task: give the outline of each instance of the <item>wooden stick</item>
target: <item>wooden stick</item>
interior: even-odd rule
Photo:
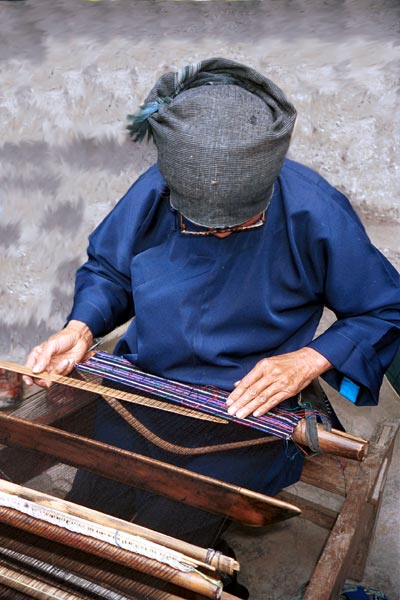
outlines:
[[[0,368],[28,376],[32,378],[39,378],[51,383],[56,383],[72,387],[94,393],[100,395],[108,396],[136,404],[147,406],[168,412],[178,413],[183,415],[202,420],[207,420],[224,424],[227,422],[220,418],[187,408],[182,406],[174,405],[159,400],[147,398],[140,395],[107,387],[98,383],[90,382],[63,376],[53,373],[43,372],[38,375],[33,373],[31,369],[15,363],[6,361],[0,361]]]
[[[134,572],[130,569],[103,559],[99,560],[95,556],[80,552],[75,549],[34,535],[3,524],[0,528],[0,543],[1,553],[17,564],[25,565],[28,571],[30,563],[36,570],[42,567],[45,574],[50,573],[53,578],[53,566],[77,577],[90,584],[87,590],[91,590],[90,582],[94,582],[110,593],[103,596],[115,598],[116,593],[121,600],[133,600],[144,597],[149,599],[166,600],[182,600],[181,594],[169,584],[164,585],[161,593],[157,581],[148,574],[142,574]],[[4,597],[0,588],[0,599]]]
[[[7,587],[18,591],[30,597],[40,600],[89,600],[88,595],[77,595],[69,591],[62,590],[54,586],[39,580],[30,575],[25,574],[6,565],[0,561],[0,583]]]
[[[57,542],[64,544],[129,567],[141,572],[151,574],[160,579],[203,595],[207,598],[219,599],[222,591],[221,583],[213,579],[204,577],[197,571],[183,572],[149,558],[137,555],[124,549],[111,546],[107,543],[96,540],[71,531],[66,531],[55,525],[48,523],[44,524],[29,516],[12,509],[0,507],[0,521],[4,523]],[[67,600],[68,596],[63,596]]]
[[[252,526],[262,526],[298,515],[302,512],[292,505],[258,493],[143,456],[51,427],[38,424],[0,413],[0,443],[26,448],[49,454],[70,465],[86,469],[114,480],[159,494],[178,501],[222,515]]]
[[[368,441],[353,435],[333,429],[330,431],[325,431],[322,425],[318,424],[318,439],[321,450],[325,452],[360,461],[364,458],[368,450]],[[302,445],[307,446],[306,429],[306,423],[303,419],[297,426],[292,436],[293,440]]]
[[[34,503],[39,507],[43,507],[58,511],[64,514],[66,519],[71,516],[115,530],[138,536],[152,542],[181,553],[188,557],[192,558],[194,566],[201,566],[215,571],[218,566],[218,571],[230,574],[240,569],[237,561],[227,556],[222,556],[213,559],[209,563],[207,558],[208,550],[199,547],[121,519],[65,500],[0,479],[0,491]]]
[[[220,423],[228,423],[223,419],[182,407],[171,405],[165,402],[149,399],[140,395],[112,389],[96,383],[79,380],[50,373],[42,372],[39,377],[50,382],[54,382],[114,398],[148,406],[171,412],[177,412],[188,416]],[[357,460],[363,460],[368,450],[368,442],[356,436],[335,430],[329,432],[324,430],[322,426],[318,426],[318,441],[322,451]],[[0,361],[0,368],[13,371],[33,377],[38,377],[30,369],[12,362]],[[307,446],[307,440],[305,432],[305,420],[301,420],[291,436],[296,443]]]

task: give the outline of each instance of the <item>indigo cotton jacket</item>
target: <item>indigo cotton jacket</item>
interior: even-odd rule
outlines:
[[[165,183],[156,165],[143,174],[89,238],[88,260],[77,272],[74,306],[69,318],[85,322],[97,337],[136,315],[115,351],[146,370],[166,377],[196,384],[211,384],[229,390],[261,359],[310,346],[326,357],[334,367],[323,377],[351,400],[361,405],[377,403],[383,375],[395,353],[400,337],[400,278],[395,269],[371,243],[359,219],[344,196],[313,171],[287,159],[276,182],[264,225],[258,229],[234,233],[224,239],[185,235],[180,230],[179,215],[170,205]],[[326,331],[313,340],[324,306],[332,310],[338,318]]]

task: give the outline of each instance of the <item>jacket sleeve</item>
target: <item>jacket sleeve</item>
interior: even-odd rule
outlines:
[[[131,263],[142,230],[156,209],[161,187],[159,177],[152,177],[151,168],[129,190],[104,220],[89,237],[88,260],[77,272],[76,276],[73,308],[67,320],[75,319],[86,323],[95,337],[104,335],[134,316],[134,307],[131,280]]]
[[[345,197],[331,188],[322,211],[316,211],[317,218],[308,237],[308,245],[312,237],[310,257],[308,261],[308,278],[318,292],[321,301],[336,314],[337,320],[323,333],[308,345],[329,359],[334,368],[325,373],[324,379],[351,401],[359,405],[370,405],[377,404],[383,376],[395,353],[400,341],[400,277],[395,269],[370,241],[361,223]]]

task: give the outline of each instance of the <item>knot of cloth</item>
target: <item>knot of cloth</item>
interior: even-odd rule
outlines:
[[[287,130],[291,133],[297,114],[295,108],[287,99],[284,93],[277,85],[254,69],[245,65],[229,59],[216,57],[192,63],[176,71],[167,72],[160,77],[137,112],[127,117],[133,122],[128,128],[130,134],[135,141],[140,141],[147,134],[152,135],[150,116],[157,112],[163,104],[169,104],[183,91],[209,85],[236,85],[261,98],[273,111],[283,131]]]

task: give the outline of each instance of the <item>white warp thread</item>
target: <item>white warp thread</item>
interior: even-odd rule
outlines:
[[[135,553],[168,565],[180,571],[187,572],[196,570],[192,565],[185,564],[185,556],[178,552],[164,547],[139,536],[98,524],[82,518],[66,514],[59,510],[43,506],[36,503],[5,492],[0,492],[0,505],[17,510],[36,519],[50,523],[73,532],[85,535],[112,545]]]

